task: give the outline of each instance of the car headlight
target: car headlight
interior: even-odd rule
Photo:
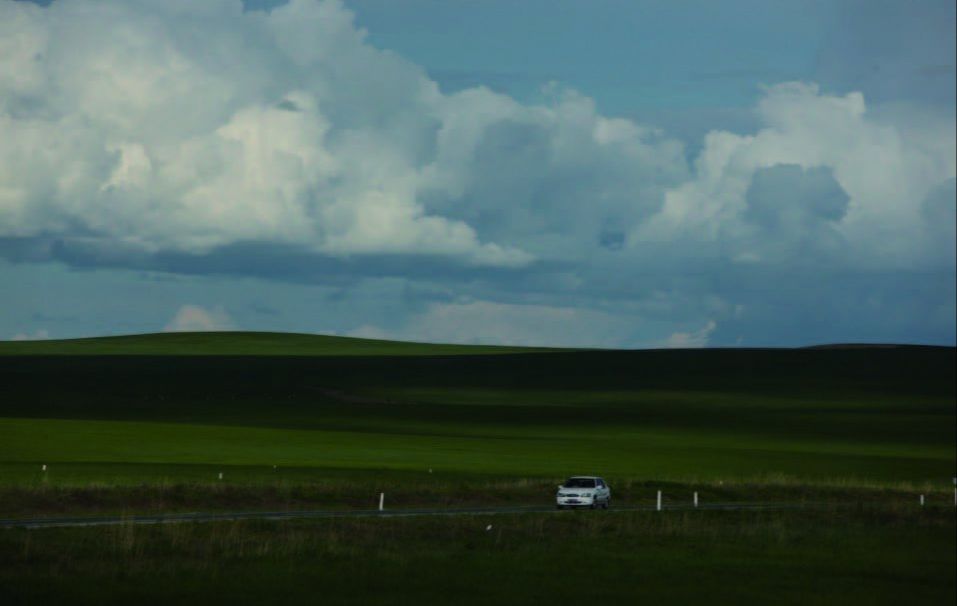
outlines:
[[[586,498],[590,498],[592,495],[592,493],[583,493],[582,496]]]

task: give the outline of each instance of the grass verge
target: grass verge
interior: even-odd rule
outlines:
[[[525,604],[577,602],[684,604],[705,601],[709,603],[847,604],[952,603],[955,597],[954,512],[948,511],[904,512],[867,508],[852,512],[580,512],[557,515],[521,515],[428,519],[369,519],[284,522],[246,522],[0,532],[0,600],[4,603],[208,603],[443,604]]]

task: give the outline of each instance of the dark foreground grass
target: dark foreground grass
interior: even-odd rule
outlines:
[[[894,511],[865,507],[851,511],[778,512],[579,512],[451,518],[326,520],[276,523],[246,522],[0,532],[0,602],[5,604],[38,603],[105,604],[201,603],[434,604],[549,604],[562,603],[747,604],[952,604],[955,599],[955,527],[953,510]]]

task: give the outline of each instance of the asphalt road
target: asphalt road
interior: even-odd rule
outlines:
[[[274,520],[372,517],[381,518],[429,516],[491,515],[529,513],[546,513],[560,515],[575,515],[572,511],[543,506],[515,506],[509,507],[466,508],[456,509],[418,509],[314,511],[247,512],[193,513],[99,517],[67,517],[0,520],[0,528],[23,528],[28,529],[107,526],[129,524],[137,525],[248,520]],[[702,504],[696,509],[728,511],[796,509],[810,507],[812,504],[751,503],[729,502],[723,503]],[[598,515],[605,515],[609,513],[633,511],[655,511],[655,506],[613,506],[608,510],[594,511]],[[692,505],[666,505],[662,512],[695,510]]]

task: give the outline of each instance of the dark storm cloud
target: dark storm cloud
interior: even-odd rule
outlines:
[[[115,268],[192,275],[246,276],[292,282],[349,284],[369,277],[401,277],[413,280],[498,280],[521,279],[531,268],[511,268],[464,267],[454,259],[436,255],[358,255],[347,257],[334,257],[313,252],[304,247],[266,242],[240,242],[220,247],[203,254],[192,254],[163,251],[150,253],[135,247],[119,245],[112,240],[74,239],[59,237],[0,238],[0,257],[15,262],[59,262],[78,269]],[[542,267],[557,266],[553,263],[542,263]]]
[[[747,207],[745,218],[771,230],[794,229],[787,223],[797,223],[799,228],[812,229],[819,223],[834,223],[840,221],[847,213],[849,197],[833,176],[831,169],[822,166],[806,169],[796,165],[782,164],[756,171],[746,195]]]

